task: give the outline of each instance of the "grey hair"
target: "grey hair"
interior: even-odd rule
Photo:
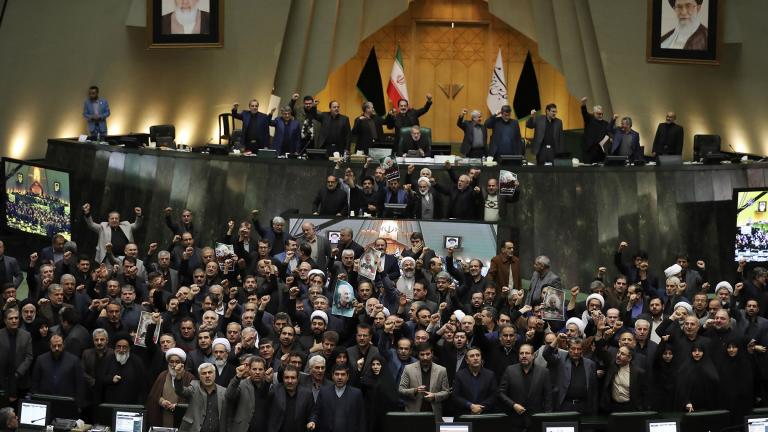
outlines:
[[[478,110],[472,110],[470,114],[471,117],[474,118],[479,117],[481,116],[481,112]]]
[[[622,122],[626,122],[628,126],[630,126],[631,127],[633,123],[631,117],[627,116],[626,116],[621,119]]]
[[[286,223],[285,219],[280,216],[275,216],[272,220],[272,222],[273,224],[278,223],[284,224]]]
[[[308,368],[312,368],[313,367],[317,364],[322,364],[324,367],[326,364],[326,359],[321,355],[316,355],[311,357],[308,361]]]
[[[252,333],[256,334],[257,332],[255,328],[253,327],[246,327],[241,330],[241,336],[245,335],[247,333]]]
[[[204,370],[209,368],[214,370],[215,373],[216,369],[215,366],[211,363],[206,362],[201,364],[197,367],[198,375]]]
[[[76,279],[73,275],[69,274],[62,274],[60,278],[60,283],[64,283],[64,279],[71,280],[76,283]]]
[[[603,112],[603,107],[600,105],[595,105],[593,108],[593,112],[598,111]]]
[[[350,249],[344,249],[342,252],[342,257],[346,255],[350,255],[354,256],[355,253],[354,250]]]
[[[439,271],[435,277],[435,279],[446,279],[450,281],[452,281],[452,277],[448,272],[444,271]]]
[[[542,255],[540,256],[538,256],[535,260],[535,262],[545,266],[545,267],[549,268],[550,266],[550,258],[546,256]]]
[[[170,257],[171,256],[170,252],[169,252],[165,250],[162,250],[158,252],[158,258],[166,257]]]
[[[98,335],[102,335],[106,337],[108,337],[108,334],[106,330],[102,328],[98,328],[94,330],[93,329],[92,336],[94,338]]]

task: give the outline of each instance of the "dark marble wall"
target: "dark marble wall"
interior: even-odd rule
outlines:
[[[735,232],[731,201],[733,188],[766,186],[767,164],[661,167],[582,167],[578,168],[536,167],[517,168],[522,192],[519,202],[507,206],[507,216],[500,226],[500,238],[515,238],[525,278],[529,277],[534,256],[545,254],[552,258],[553,270],[561,275],[568,286],[578,284],[585,288],[598,266],[607,266],[614,275],[613,254],[620,240],[629,241],[631,253],[639,247],[649,251],[652,268],[659,274],[672,263],[678,251],[689,253],[691,260],[704,259],[709,266],[712,281],[733,277],[732,242]],[[91,201],[96,220],[103,220],[111,209],[115,209],[132,220],[132,207],[144,207],[146,223],[138,237],[142,250],[151,240],[167,244],[171,233],[164,227],[162,209],[171,205],[177,217],[184,206],[192,209],[202,234],[199,243],[208,244],[221,236],[228,218],[246,219],[253,208],[261,209],[263,222],[289,208],[309,213],[312,200],[333,166],[327,161],[264,160],[242,157],[214,156],[153,150],[136,150],[50,139],[46,160],[49,164],[71,170],[75,239],[86,247],[92,247],[96,239],[82,221],[80,207],[84,202]],[[441,168],[435,171],[438,181],[448,183],[448,177]],[[482,179],[497,175],[497,169],[485,168]]]

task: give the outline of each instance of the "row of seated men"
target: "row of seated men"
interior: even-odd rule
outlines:
[[[521,429],[535,412],[574,411],[589,414],[653,408],[659,411],[699,411],[726,407],[736,418],[765,400],[766,366],[765,269],[755,268],[747,275],[742,262],[732,282],[708,283],[706,262],[690,265],[684,253],[658,277],[646,253],[639,251],[628,265],[624,260],[624,241],[613,256],[617,275],[609,280],[607,268],[599,267],[585,300],[576,286],[563,298],[556,293],[564,286],[546,255],[535,258],[528,287],[522,284],[522,269],[512,242],[506,241],[487,269],[479,258],[466,263],[454,261],[452,248],[442,257],[417,231],[410,236],[411,247],[396,256],[388,252],[385,238],[368,245],[381,253],[380,265],[373,280],[360,276],[358,260],[365,250],[345,228],[336,248],[308,222],[295,240],[284,231],[285,221],[274,217],[271,227],[260,229],[261,241],[251,242],[248,223],[229,230],[236,254],[217,254],[213,248],[195,246],[193,214],[186,210],[177,222],[169,208],[167,222],[175,241],[167,252],[152,241],[141,255],[133,234],[144,213],[137,207],[133,224],[113,211],[105,222],[94,222],[89,204],[82,206],[85,220],[98,237],[97,248],[79,255],[58,236],[51,246],[32,255],[27,278],[30,289],[26,298],[18,298],[18,261],[2,252],[3,327],[0,337],[0,382],[5,404],[13,405],[32,392],[75,397],[84,418],[92,417],[97,403],[144,404],[154,425],[180,424],[182,430],[351,430],[381,430],[386,411],[431,412],[437,417],[470,413],[506,412]],[[341,293],[342,280],[353,287],[351,300]],[[136,336],[143,311],[151,324]],[[189,404],[181,419],[174,418],[179,403]],[[566,309],[564,318],[550,315]]]
[[[394,149],[397,155],[413,154],[423,157],[431,157],[432,142],[421,133],[419,118],[428,112],[432,104],[432,97],[428,93],[425,105],[421,108],[411,108],[408,100],[403,99],[384,117],[378,116],[371,102],[364,102],[360,116],[356,117],[351,128],[349,118],[340,113],[340,103],[335,100],[330,101],[327,112],[318,111],[318,100],[310,96],[303,97],[303,107],[297,110],[295,105],[300,95],[293,94],[290,104],[280,109],[280,119],[272,119],[272,113],[266,114],[259,112],[259,101],[251,100],[247,111],[238,112],[238,104],[233,105],[232,115],[243,122],[241,144],[246,152],[254,152],[261,148],[271,148],[280,153],[301,153],[308,148],[323,148],[330,156],[333,152],[350,153],[353,136],[356,142],[356,150],[368,154],[369,149],[384,142],[383,125],[395,131]],[[462,109],[455,125],[464,132],[459,153],[465,157],[477,158],[490,156],[497,160],[502,156],[525,155],[525,141],[521,138],[519,121],[512,117],[512,107],[505,105],[484,121],[482,111]],[[586,107],[587,98],[582,98],[582,112],[584,127],[582,150],[585,164],[602,162],[606,155],[625,156],[631,161],[641,161],[643,157],[639,133],[633,129],[631,117],[616,115],[610,121],[603,118],[603,107],[596,105],[591,114]],[[562,121],[557,116],[557,106],[550,102],[539,116],[534,108],[525,122],[525,127],[534,131],[531,141],[531,150],[538,164],[551,164],[556,156],[568,153],[564,141]],[[685,130],[675,123],[676,113],[668,112],[664,122],[659,125],[653,143],[652,155],[681,155]],[[275,137],[269,138],[268,126],[275,126]],[[400,130],[411,127],[410,134],[401,137]]]

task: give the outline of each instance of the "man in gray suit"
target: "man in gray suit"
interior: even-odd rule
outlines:
[[[526,298],[526,304],[533,306],[542,302],[542,291],[545,286],[549,286],[560,289],[561,287],[561,278],[550,270],[550,259],[546,256],[537,256],[534,262],[534,271],[531,280],[528,294]]]
[[[315,262],[316,268],[327,272],[328,264],[332,262],[330,243],[326,237],[317,235],[315,226],[310,222],[306,222],[301,225],[303,235],[298,239],[300,243],[307,243],[311,248],[311,257]]]
[[[248,365],[244,364],[237,368],[236,375],[229,384],[226,391],[227,402],[234,409],[228,429],[231,432],[246,432],[250,430],[266,430],[268,410],[267,400],[270,384],[265,378],[272,378],[265,375],[266,364],[263,358],[253,356]],[[253,428],[249,427],[253,424]]]
[[[507,367],[501,379],[499,386],[499,394],[501,401],[513,424],[513,431],[520,431],[530,426],[530,415],[538,413],[552,411],[552,389],[549,371],[547,368],[535,365],[533,357],[534,347],[527,343],[520,346],[518,355],[520,363]]]
[[[444,367],[433,362],[433,348],[427,343],[417,346],[418,361],[405,366],[399,385],[399,393],[404,398],[406,412],[420,412],[430,408],[433,412],[437,421],[441,421],[442,413],[442,402],[450,396],[447,371]]]
[[[13,402],[29,388],[30,384],[29,372],[33,359],[32,341],[30,333],[23,329],[19,328],[20,320],[20,315],[18,310],[14,308],[5,309],[4,316],[5,328],[0,329],[0,373],[0,389],[5,390],[5,400]]]
[[[203,430],[213,430],[226,431],[226,402],[225,395],[226,389],[215,383],[216,369],[212,363],[203,363],[198,368],[199,380],[192,381],[190,386],[183,386],[182,379],[185,371],[183,363],[179,363],[174,366],[177,374],[174,383],[175,392],[190,401],[179,428],[179,432],[199,432]]]
[[[536,110],[532,110],[531,114],[526,123],[526,128],[534,129],[534,134],[532,146],[533,152],[536,156],[538,165],[542,165],[546,163],[552,163],[556,155],[564,152],[563,128],[562,120],[556,118],[557,112],[557,106],[553,103],[546,105],[546,115],[542,115],[536,116]]]

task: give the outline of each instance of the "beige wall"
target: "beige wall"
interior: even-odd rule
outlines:
[[[408,9],[409,0],[226,0],[225,47],[220,49],[186,50],[147,50],[145,28],[132,26],[139,23],[144,0],[10,1],[0,32],[0,153],[23,158],[43,157],[48,136],[74,136],[86,129],[80,112],[88,85],[97,84],[111,104],[110,133],[145,131],[150,124],[176,123],[181,141],[200,144],[216,136],[216,114],[228,111],[232,102],[246,103],[252,96],[266,101],[272,88],[283,97],[300,88],[304,94],[317,92],[326,85],[327,75],[356,55],[359,42]],[[739,152],[768,153],[768,114],[763,95],[768,94],[766,39],[763,18],[768,10],[765,0],[733,0],[725,2],[725,43],[720,67],[650,64],[645,61],[646,2],[642,0],[488,0],[491,12],[538,43],[540,57],[564,73],[568,90],[575,96],[585,95],[623,115],[632,115],[646,147],[650,147],[653,131],[667,109],[677,110],[680,123],[687,127],[686,152],[690,153],[693,133],[718,133]]]

